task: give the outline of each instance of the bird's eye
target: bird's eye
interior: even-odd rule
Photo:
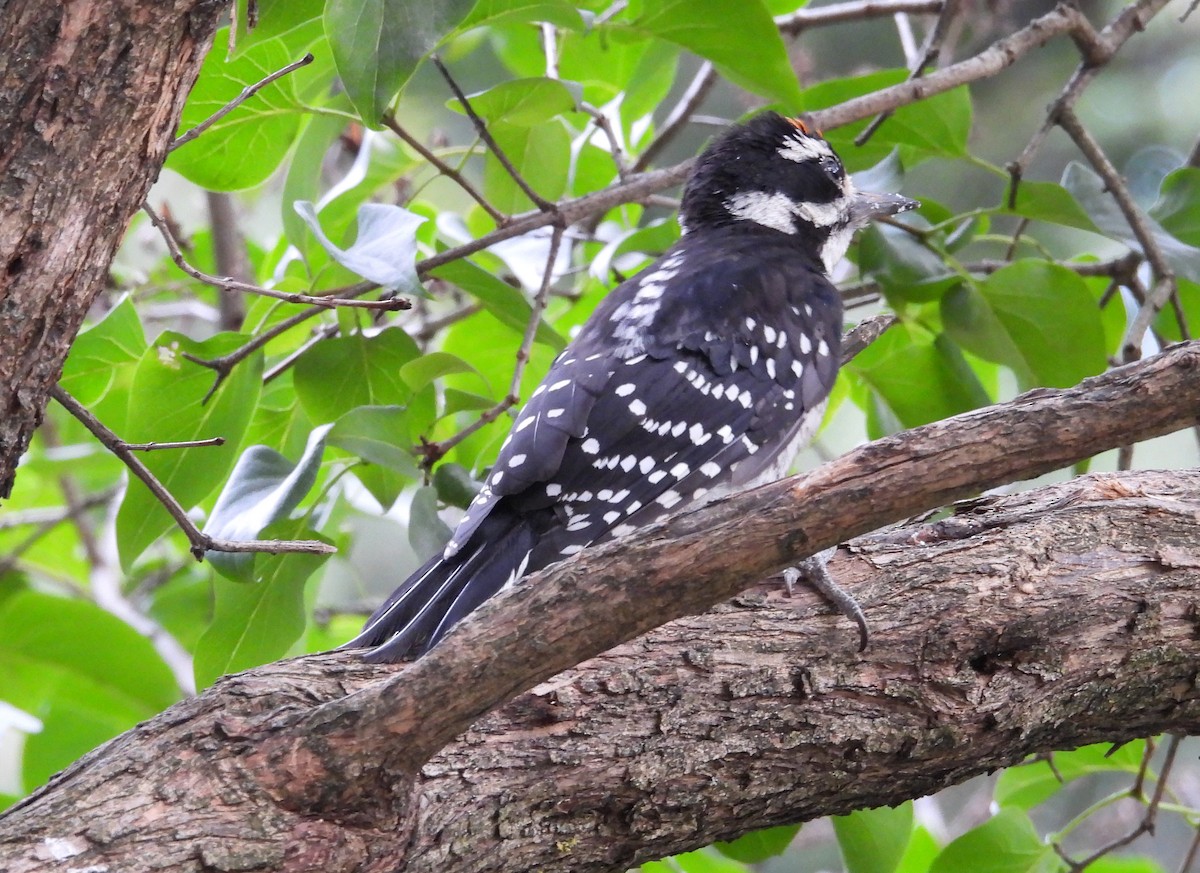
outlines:
[[[823,168],[831,178],[838,182],[842,180],[845,174],[844,169],[840,162],[835,158],[831,157],[822,160]]]

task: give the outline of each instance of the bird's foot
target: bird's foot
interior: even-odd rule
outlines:
[[[798,566],[785,569],[782,574],[787,593],[791,596],[796,581],[804,580],[814,588],[844,616],[854,622],[858,626],[860,640],[859,653],[866,649],[870,636],[869,629],[864,612],[856,600],[836,583],[826,567],[836,550],[836,545],[803,561]]]

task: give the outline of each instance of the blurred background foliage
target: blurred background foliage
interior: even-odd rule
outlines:
[[[270,82],[174,150],[150,199],[162,229],[142,213],[132,222],[104,293],[66,363],[61,386],[130,443],[225,439],[223,444],[146,453],[144,462],[205,531],[229,539],[314,539],[337,545],[337,555],[214,555],[199,564],[161,503],[62,407],[51,405],[0,519],[0,802],[9,803],[94,746],[231,671],[340,644],[408,571],[443,542],[508,430],[512,384],[523,397],[606,292],[676,240],[675,186],[592,212],[572,226],[552,263],[549,227],[497,241],[484,251],[455,250],[537,208],[483,142],[427,55],[435,48],[519,174],[548,202],[574,199],[690,158],[719,127],[764,106],[810,112],[904,80],[936,15],[857,13],[841,24],[796,28],[797,15],[846,4],[783,0],[477,1],[258,0],[252,27],[244,3],[216,42],[185,109],[181,133],[207,120],[253,85],[311,52],[312,60]],[[836,277],[846,293],[848,323],[890,312],[899,322],[843,370],[824,430],[797,466],[807,468],[860,442],[1046,386],[1070,386],[1122,359],[1122,338],[1152,281],[1128,226],[1071,139],[1055,129],[1029,165],[1012,209],[1006,165],[1020,155],[1081,59],[1065,36],[1021,58],[1013,68],[899,109],[859,146],[866,120],[826,133],[863,183],[920,197],[921,212],[864,232]],[[1157,832],[1087,868],[1137,873],[1190,862],[1199,797],[1190,744],[1167,760],[1149,744],[1068,752],[895,808],[760,833],[643,867],[647,870],[1066,870],[1056,846],[1082,857],[1143,818],[1144,796],[1128,797],[1134,779],[1149,792],[1175,761]],[[1199,22],[1177,1],[1116,53],[1074,107],[1124,177],[1179,277],[1178,292],[1138,351],[1183,338],[1200,319]],[[1050,2],[966,2],[941,46],[940,66],[970,55],[1052,9]],[[288,293],[385,301],[381,308],[317,307],[216,287],[194,271]],[[1180,433],[1136,448],[1133,464],[1158,467],[1196,464],[1195,437]],[[1082,5],[1097,27],[1126,7],[1115,0]],[[172,262],[165,236],[176,242],[193,275]],[[1078,469],[1116,467],[1115,452]]]

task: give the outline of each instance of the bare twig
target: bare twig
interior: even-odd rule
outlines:
[[[437,169],[440,174],[450,179],[479,204],[490,217],[499,225],[504,225],[509,219],[487,200],[481,192],[457,170],[442,160],[418,139],[401,126],[393,115],[389,113],[381,119],[382,123],[413,149],[428,163]]]
[[[1165,792],[1167,781],[1174,762],[1181,738],[1171,734],[1167,747],[1166,756],[1157,780],[1154,793],[1147,805],[1146,811],[1140,823],[1127,833],[1105,845],[1081,861],[1074,861],[1055,843],[1055,850],[1070,866],[1071,873],[1082,873],[1092,864],[1122,847],[1131,843],[1143,834],[1154,832],[1158,810]]]
[[[474,110],[465,94],[437,55],[431,55],[430,60],[440,72],[463,109],[474,125],[477,133],[497,160],[522,191],[535,205],[541,211],[553,214],[557,211],[556,205],[542,197],[529,185],[496,141],[484,122]]]
[[[143,204],[142,208],[163,237],[174,263],[192,278],[217,288],[228,291],[239,291],[273,298],[296,304],[306,304],[330,309],[338,307],[353,307],[374,310],[393,311],[411,309],[411,302],[403,298],[392,298],[367,301],[327,296],[313,296],[274,290],[239,281],[229,277],[217,277],[204,273],[187,262],[169,225],[147,202]]]
[[[534,298],[528,323],[516,354],[516,362],[508,393],[501,401],[483,413],[470,425],[446,440],[435,443],[426,443],[421,448],[423,456],[422,464],[427,470],[456,445],[475,432],[494,421],[520,401],[520,386],[547,300],[560,245],[564,235],[564,228],[555,225],[552,232],[547,260],[541,284]]]
[[[922,77],[930,66],[937,63],[944,41],[961,9],[961,0],[945,0],[933,28],[929,31],[919,60],[911,66],[908,77],[909,81]],[[856,137],[854,141],[857,146],[863,146],[892,114],[890,110],[876,116]],[[906,13],[897,13],[898,18]]]
[[[897,323],[899,319],[893,314],[882,314],[865,319],[845,334],[842,340],[842,364],[844,365],[872,344],[885,332]]]
[[[268,329],[257,334],[244,345],[225,355],[212,359],[204,359],[186,352],[182,353],[185,358],[201,366],[214,370],[218,376],[202,402],[206,402],[230,374],[235,366],[277,337],[307,320],[327,311],[327,307],[312,307],[279,322]],[[352,299],[377,287],[373,284],[364,282],[342,290],[342,299]],[[264,382],[271,380],[264,375]]]
[[[259,81],[245,87],[239,95],[216,112],[188,131],[176,138],[170,146],[171,151],[195,139],[219,120],[227,115],[264,87],[298,69],[311,63],[314,59],[313,54],[309,53],[302,58],[270,74]]]
[[[580,107],[582,111],[591,116],[596,127],[604,134],[609,146],[609,152],[617,169],[619,179],[624,180],[627,176],[630,170],[625,158],[620,142],[606,114],[600,109],[583,102]]]
[[[716,81],[716,72],[711,62],[705,61],[700,67],[678,102],[672,109],[657,135],[636,159],[631,169],[635,172],[642,172],[663,149],[668,144],[674,139],[687,123],[709,92]]]
[[[1137,0],[1124,8],[1098,35],[1087,19],[1076,11],[1076,23],[1069,32],[1083,56],[1083,60],[1061,92],[1048,109],[1044,120],[1016,161],[1009,164],[1007,168],[1013,180],[1010,190],[1010,207],[1015,201],[1017,187],[1026,167],[1032,162],[1049,132],[1057,123],[1058,116],[1063,107],[1072,107],[1101,69],[1132,34],[1143,31],[1149,19],[1163,8],[1169,0]]]
[[[803,9],[775,18],[775,24],[785,35],[796,35],[808,28],[905,13],[935,13],[940,11],[944,0],[854,0],[849,2],[812,9]]]
[[[329,554],[336,552],[336,547],[317,541],[264,540],[260,541],[231,541],[211,537],[198,529],[178,502],[126,444],[59,385],[50,388],[50,395],[93,434],[104,446],[121,460],[137,478],[141,480],[176,522],[191,544],[191,553],[200,561],[206,551]]]
[[[1128,187],[1099,144],[1079,121],[1072,108],[1064,106],[1058,110],[1057,122],[1072,138],[1081,151],[1104,181],[1108,191],[1112,194],[1151,266],[1156,280],[1153,288],[1128,329],[1123,344],[1123,354],[1126,362],[1140,357],[1142,341],[1151,323],[1175,291],[1175,275],[1155,237],[1147,219],[1129,191]]]
[[[544,54],[546,59],[546,78],[559,79],[557,32],[555,25],[549,22],[542,22],[540,26]]]
[[[166,442],[130,443],[121,441],[125,448],[131,451],[142,451],[147,452],[161,450],[177,449],[199,447],[212,447],[224,445],[225,437],[214,437],[207,439],[186,441]]]
[[[233,196],[224,192],[206,191],[206,197],[211,225],[214,261],[219,274],[249,283],[254,279],[244,240],[239,230]],[[246,313],[245,302],[242,296],[231,291],[223,290],[218,292],[218,306],[220,314],[220,326],[223,331],[238,331],[241,327]]]

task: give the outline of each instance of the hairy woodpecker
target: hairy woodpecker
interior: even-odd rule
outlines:
[[[679,217],[684,234],[662,257],[612,291],[557,360],[517,417],[490,474],[446,546],[401,584],[346,647],[371,647],[367,660],[392,661],[429,651],[453,625],[507,585],[598,542],[622,536],[697,501],[780,477],[817,428],[839,365],[843,306],[826,273],[845,255],[853,233],[874,217],[904,212],[919,204],[900,195],[857,192],[829,143],[800,122],[768,111],[726,131],[701,154],[684,191]]]

